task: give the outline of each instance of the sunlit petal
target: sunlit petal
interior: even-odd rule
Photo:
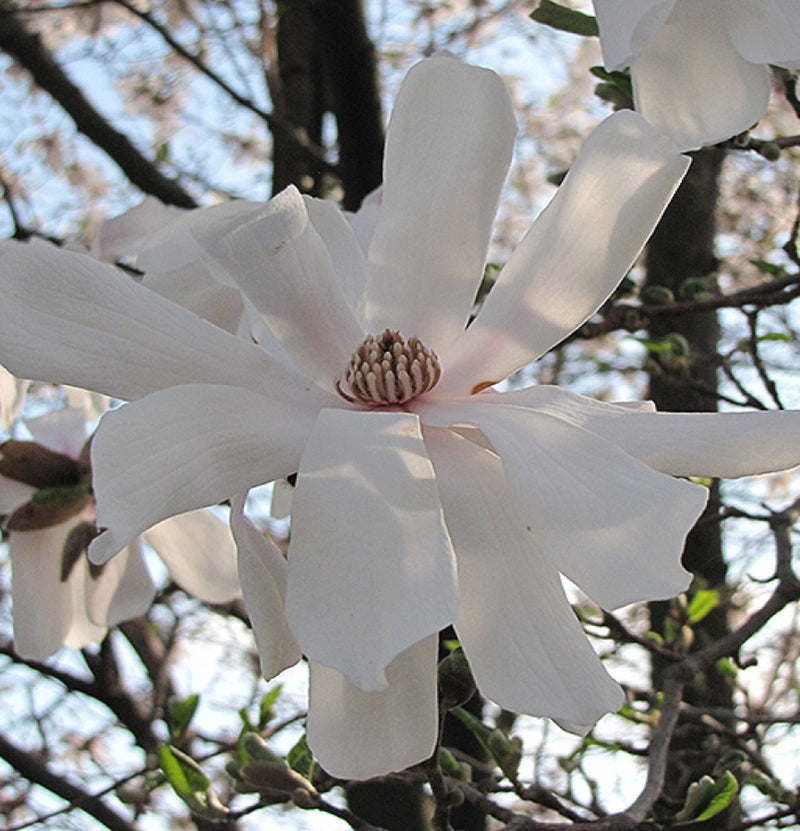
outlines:
[[[630,65],[638,54],[645,48],[661,26],[665,23],[677,0],[593,0],[594,7],[600,33],[605,66],[611,70],[619,70]]]
[[[121,622],[135,618],[147,612],[155,598],[156,589],[145,564],[142,552],[141,540],[137,538],[118,555],[104,566],[99,576],[95,578],[86,573],[86,607],[89,618],[97,625],[106,626],[113,626]]]

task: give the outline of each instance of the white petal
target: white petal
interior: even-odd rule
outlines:
[[[678,3],[668,21],[631,67],[636,109],[656,127],[671,137],[682,150],[690,150],[725,140],[750,127],[760,119],[766,110],[770,93],[769,69],[745,60],[735,49],[724,22],[726,0],[707,0],[703,3]]]
[[[309,376],[322,385],[330,388],[346,365],[352,352],[363,338],[363,334],[346,302],[333,269],[331,257],[321,238],[309,220],[305,204],[297,189],[291,186],[271,200],[259,214],[240,224],[222,236],[205,238],[201,241],[256,307],[286,351]],[[339,230],[351,234],[344,222]]]
[[[446,430],[433,428],[424,432],[437,475],[445,516],[457,555],[461,606],[455,627],[481,692],[502,707],[531,715],[546,716],[579,727],[578,732],[586,732],[601,715],[618,710],[624,701],[620,688],[610,677],[590,645],[566,599],[559,575],[543,556],[539,537],[527,529],[514,509],[499,457]]]
[[[121,215],[108,220],[101,225],[93,245],[93,255],[109,263],[135,258],[149,236],[159,231],[186,212],[181,209],[165,205],[154,197],[148,196],[140,203]]]
[[[63,645],[73,649],[79,649],[91,644],[99,642],[106,635],[107,627],[96,623],[89,617],[88,600],[88,592],[91,582],[88,562],[85,557],[81,557],[76,564],[64,586],[71,594],[72,615],[69,628],[64,637]]]
[[[86,607],[89,618],[97,624],[104,626],[114,626],[121,622],[135,618],[146,613],[152,604],[156,592],[156,588],[145,565],[140,538],[137,538],[116,557],[104,566],[99,577],[93,579],[87,573]]]
[[[86,420],[86,411],[80,407],[72,407],[68,406],[48,413],[35,419],[26,420],[26,424],[34,440],[40,444],[55,452],[65,454],[77,459],[87,439]]]
[[[306,436],[310,433],[316,413],[315,408],[284,405],[275,400],[233,387],[204,385],[186,385],[162,390],[105,415],[92,443],[92,460],[98,524],[108,529],[91,544],[90,553],[93,562],[104,562],[140,533],[170,516],[218,503],[236,493],[296,471]]]
[[[28,382],[15,377],[0,365],[0,430],[6,430],[16,418],[22,408],[25,398]]]
[[[715,413],[659,413],[595,401],[555,387],[541,386],[515,392],[485,395],[483,400],[528,407],[557,417],[602,437],[656,470],[678,476],[691,476],[732,478],[784,470],[800,464],[800,411]]]
[[[388,128],[383,191],[379,218],[369,249],[370,276],[368,286],[367,330],[376,335],[386,328],[399,329],[405,337],[416,336],[441,356],[451,341],[464,330],[482,275],[498,199],[510,161],[517,129],[509,94],[499,77],[491,71],[471,66],[446,55],[421,61],[409,71],[401,87]]]
[[[188,382],[238,384],[259,391],[296,389],[302,382],[253,345],[198,319],[194,314],[142,287],[118,271],[87,256],[46,245],[18,243],[0,257],[0,359],[16,374],[49,382],[70,384],[125,399],[136,398],[163,387]]]
[[[656,472],[599,437],[549,415],[502,404],[479,403],[480,398],[447,406],[432,407],[423,414],[427,425],[438,408],[443,422],[471,424],[481,429],[501,457],[516,508],[550,562],[604,608],[613,608],[636,601],[669,597],[685,589],[691,576],[679,565],[684,539],[705,506],[707,491],[703,487]]]
[[[36,488],[13,479],[8,478],[4,476],[0,476],[0,515],[4,515],[9,514],[28,501],[36,491]]]
[[[679,155],[673,145],[633,112],[621,111],[604,120],[589,136],[565,180],[544,212],[538,217],[502,271],[473,324],[442,362],[443,376],[434,395],[469,394],[473,389],[500,381],[520,367],[540,356],[582,324],[607,298],[627,272],[655,226],[688,167],[688,158]]]
[[[257,530],[243,514],[243,497],[232,499],[231,526],[237,543],[239,575],[246,605],[260,656],[261,671],[265,678],[270,679],[286,668],[298,662],[301,656],[299,649],[286,621],[284,603],[286,587],[286,561],[273,543]]]
[[[145,539],[154,549],[166,565],[172,579],[188,593],[208,603],[225,603],[241,596],[241,588],[239,584],[235,543],[229,525],[208,509],[199,509],[168,518],[144,532]]]
[[[677,0],[593,0],[599,31],[605,66],[610,70],[618,70],[629,66],[655,36],[660,27],[666,22]]]
[[[433,470],[425,450],[417,417],[409,413],[322,410],[302,456],[293,501],[286,616],[302,650],[311,659],[337,669],[365,691],[385,688],[384,669],[399,652],[453,622],[458,605],[452,548],[443,521]]]
[[[727,10],[731,37],[738,52],[750,62],[762,64],[774,64],[795,69],[800,68],[800,7],[795,0],[731,0]]]
[[[433,753],[437,737],[438,719],[436,668],[438,636],[432,635],[398,654],[386,669],[388,687],[379,691],[366,692],[351,684],[340,672],[309,660],[310,676],[308,730],[308,743],[315,757],[330,775],[343,779],[366,779],[401,770],[425,760]]]

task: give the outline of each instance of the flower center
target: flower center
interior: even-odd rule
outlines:
[[[441,370],[436,353],[427,348],[415,336],[406,340],[399,332],[386,329],[381,336],[368,335],[352,355],[345,372],[336,382],[336,389],[342,397],[351,402],[363,404],[370,407],[400,405],[433,388],[441,377]]]

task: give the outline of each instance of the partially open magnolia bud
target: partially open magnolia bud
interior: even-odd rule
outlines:
[[[441,661],[438,668],[438,677],[441,705],[447,709],[452,709],[463,705],[473,696],[476,690],[475,682],[465,655],[461,649],[456,649]]]

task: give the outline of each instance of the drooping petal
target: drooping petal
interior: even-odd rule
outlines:
[[[302,387],[303,380],[271,360],[262,349],[197,318],[194,314],[148,290],[114,268],[84,255],[41,243],[17,243],[0,257],[0,359],[16,374],[55,383],[70,384],[129,400],[167,386],[185,383],[230,383],[263,392],[287,393]]]
[[[98,525],[108,529],[93,542],[89,550],[93,562],[105,562],[138,534],[170,516],[221,502],[234,494],[296,471],[303,445],[313,425],[316,409],[285,405],[277,400],[229,386],[186,385],[165,389],[106,414],[100,424],[92,444],[92,461]]]
[[[268,323],[270,329],[305,373],[323,386],[330,388],[345,366],[353,350],[363,340],[363,334],[346,302],[333,269],[331,257],[323,241],[311,223],[303,199],[295,187],[291,186],[268,202],[259,213],[221,236],[207,236],[202,241],[216,261],[226,269]],[[343,222],[339,230],[349,235],[349,229]]]
[[[430,405],[422,415],[426,424],[442,425],[464,423],[480,428],[500,456],[517,510],[536,537],[546,558],[604,608],[610,609],[636,601],[669,597],[685,589],[691,576],[679,565],[684,539],[706,504],[707,492],[703,487],[656,472],[598,436],[546,414],[504,405],[481,403],[479,398],[450,405]]]
[[[242,595],[237,570],[236,546],[229,525],[208,509],[200,509],[168,518],[146,531],[144,537],[148,544],[153,547],[165,564],[173,580],[189,594],[209,603],[225,603]]]
[[[436,672],[437,636],[432,635],[399,653],[386,669],[388,685],[384,690],[366,692],[351,683],[340,672],[310,660],[309,711],[307,726],[308,743],[315,757],[330,775],[343,779],[366,779],[405,769],[428,758],[433,752],[436,743],[438,714]]]
[[[778,471],[800,465],[800,412],[790,411],[715,413],[660,413],[600,402],[551,386],[539,386],[507,393],[488,392],[481,397],[484,402],[512,404],[554,416],[604,438],[654,469],[677,476],[691,476],[732,478]]]
[[[609,70],[619,70],[629,66],[655,36],[659,28],[666,22],[677,0],[593,0],[599,30],[605,65]]]
[[[750,62],[761,64],[773,64],[795,69],[800,68],[800,9],[794,0],[732,0],[726,10],[729,20],[728,26],[732,40],[739,54]]]
[[[688,158],[679,155],[672,143],[652,128],[636,113],[622,110],[608,118],[591,133],[557,194],[531,227],[500,274],[474,322],[442,360],[443,376],[434,395],[464,394],[496,382],[546,352],[584,322],[612,292],[640,252],[688,167]]]
[[[766,110],[770,93],[770,76],[766,66],[752,63],[741,56],[732,43],[725,21],[727,0],[707,0],[703,3],[678,2],[669,19],[631,67],[636,109],[653,125],[672,138],[682,150],[691,150],[725,140],[752,126],[761,118]]]
[[[274,544],[256,529],[244,515],[244,498],[240,496],[231,500],[231,527],[237,544],[239,576],[259,654],[262,674],[269,679],[300,660],[300,651],[286,621],[285,612],[285,600],[287,563]]]
[[[88,592],[91,581],[88,562],[85,557],[81,557],[76,564],[68,578],[62,585],[65,591],[69,592],[72,612],[69,628],[64,637],[63,645],[73,649],[80,649],[90,644],[97,643],[105,636],[107,629],[106,625],[99,625],[90,618],[88,604]]]
[[[145,565],[140,538],[136,538],[120,554],[105,565],[98,577],[92,578],[87,572],[86,579],[86,608],[88,616],[95,624],[103,626],[113,626],[144,614],[151,606],[156,592],[156,588]]]
[[[455,627],[481,692],[499,705],[516,712],[549,717],[574,726],[577,732],[586,732],[602,714],[618,710],[624,701],[620,688],[608,675],[589,643],[567,601],[558,573],[542,554],[540,536],[526,527],[515,510],[498,456],[447,430],[427,427],[425,436],[437,476],[447,524],[456,550],[459,577],[460,607]]]
[[[440,355],[466,325],[483,272],[491,230],[500,193],[511,158],[516,128],[510,97],[500,78],[493,72],[465,64],[447,55],[422,61],[410,70],[402,84],[390,121],[387,136],[384,183],[379,218],[368,252],[370,273],[367,291],[367,331],[378,335],[388,326],[408,337],[415,336]]]
[[[25,659],[44,660],[63,646],[73,620],[72,592],[69,587],[60,581],[60,553],[71,524],[66,524],[38,530],[10,534],[9,549],[12,567],[12,610],[14,622],[14,648]]]
[[[293,501],[286,616],[303,652],[311,659],[337,669],[363,690],[372,691],[386,687],[384,669],[400,651],[455,620],[457,595],[453,553],[442,516],[433,470],[426,453],[417,417],[409,413],[322,410],[303,454]]]

